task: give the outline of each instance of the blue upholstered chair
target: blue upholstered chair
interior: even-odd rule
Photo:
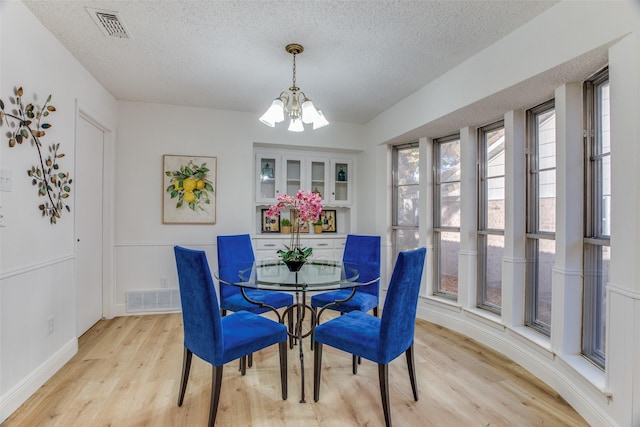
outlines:
[[[245,267],[255,261],[254,254],[249,233],[239,235],[222,235],[217,237],[218,274],[220,279],[231,281],[239,281],[238,272],[240,268]],[[243,310],[258,314],[270,311],[269,309],[249,302],[243,296],[239,287],[220,282],[220,305],[222,316],[226,316],[227,311],[237,312]],[[247,296],[255,301],[259,301],[276,309],[293,305],[293,296],[284,292],[266,291],[250,289],[244,289]],[[292,316],[288,318],[289,327],[292,328]],[[249,367],[252,363],[252,358],[249,354]],[[290,339],[290,347],[293,347],[293,339]],[[241,362],[241,369],[244,375],[243,365]]]
[[[217,236],[219,277],[224,280],[231,281],[239,281],[238,272],[241,267],[251,264],[255,259],[250,237],[247,233],[240,235]],[[269,309],[248,302],[242,295],[239,287],[222,283],[220,283],[220,307],[222,311],[222,316],[225,316],[227,311],[237,312],[243,310],[258,314],[269,311]],[[293,305],[293,296],[283,292],[263,291],[250,289],[245,291],[250,298],[276,308],[287,307]]]
[[[413,349],[415,323],[418,298],[426,251],[425,247],[415,250],[399,253],[389,285],[381,318],[359,311],[354,311],[317,326],[314,332],[315,347],[314,362],[314,400],[319,401],[322,352],[324,344],[378,363],[380,389],[386,426],[391,427],[388,376],[388,363],[405,352],[414,399],[418,400]]]
[[[213,369],[209,421],[209,427],[214,425],[220,396],[223,368],[224,364],[277,343],[279,344],[282,399],[287,400],[287,328],[282,324],[252,313],[240,311],[225,317],[221,317],[214,285],[204,251],[193,250],[177,246],[174,249],[178,273],[184,332],[184,350],[182,375],[177,406],[182,406],[187,385],[193,354],[212,364]]]
[[[380,277],[380,236],[351,235],[347,236],[343,260],[344,265],[351,265],[359,271],[359,277],[358,282],[368,282]],[[379,280],[367,285],[358,287],[354,296],[349,301],[328,308],[345,313],[357,310],[364,312],[373,310],[374,316],[378,316],[379,294]],[[352,293],[351,288],[317,294],[311,297],[311,307],[320,308],[337,300],[345,299]]]

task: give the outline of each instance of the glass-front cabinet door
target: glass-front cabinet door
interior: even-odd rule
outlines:
[[[298,158],[294,158],[284,157],[283,160],[285,175],[285,181],[284,190],[287,195],[294,196],[299,189],[303,189],[304,172],[302,159]]]
[[[351,182],[353,170],[352,169],[352,162],[349,160],[340,160],[336,159],[331,161],[331,198],[330,203],[338,205],[347,205],[351,204]]]
[[[310,165],[310,188],[312,192],[319,193],[322,198],[325,202],[329,200],[329,196],[327,193],[328,188],[329,166],[328,161],[321,159],[310,159],[309,163]]]
[[[280,189],[278,181],[280,172],[280,159],[276,156],[270,155],[266,155],[258,153],[256,156],[256,177],[257,181],[255,186],[256,190],[256,202],[272,203],[276,198],[279,193]]]

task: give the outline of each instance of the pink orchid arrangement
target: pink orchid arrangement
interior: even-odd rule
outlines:
[[[290,208],[293,213],[293,221],[294,232],[291,236],[291,241],[289,246],[285,246],[287,250],[279,250],[278,253],[283,260],[300,261],[304,261],[312,252],[312,248],[300,248],[300,223],[309,222],[316,222],[322,212],[322,197],[317,193],[306,191],[298,190],[295,196],[285,194],[277,196],[277,203],[271,206],[266,215],[269,217],[277,217],[283,209]]]

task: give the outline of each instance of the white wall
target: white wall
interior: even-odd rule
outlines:
[[[28,142],[10,149],[5,134],[7,128],[3,126],[0,141],[0,169],[11,171],[13,191],[0,193],[4,226],[0,231],[0,422],[4,419],[75,353],[77,347],[76,330],[74,274],[74,217],[78,214],[73,207],[73,189],[71,199],[72,213],[64,212],[57,225],[50,225],[48,218],[42,218],[37,206],[43,202],[25,171],[37,163],[36,149]],[[23,101],[42,103],[50,93],[57,111],[50,116],[51,129],[42,140],[45,150],[54,142],[61,144],[60,152],[66,155],[59,163],[62,168],[74,175],[76,101],[80,102],[107,123],[116,124],[116,102],[42,26],[21,2],[1,1],[0,6],[0,97],[8,107],[16,85],[24,88]],[[54,334],[48,335],[48,319],[52,315],[54,319]]]
[[[178,287],[172,248],[175,243],[205,249],[214,271],[216,264],[215,238],[219,234],[255,233],[255,211],[253,199],[254,143],[273,144],[298,147],[361,150],[363,145],[363,127],[332,122],[330,126],[312,132],[290,133],[282,127],[270,128],[260,123],[255,114],[176,106],[125,102],[118,102],[118,130],[115,202],[116,209],[115,220],[117,225],[115,241],[116,264],[117,268],[114,305],[114,314],[125,314],[126,290],[155,289],[160,288],[160,277],[167,277],[169,289]],[[210,156],[217,157],[216,225],[186,225],[162,224],[162,154]]]
[[[512,147],[523,142],[522,111],[555,96],[558,119],[558,211],[557,256],[554,268],[554,299],[551,340],[523,326],[521,307],[506,307],[500,317],[475,308],[475,233],[463,233],[461,245],[469,244],[469,250],[459,253],[460,296],[457,302],[437,298],[429,294],[432,284],[428,282],[419,304],[419,316],[465,334],[513,359],[554,388],[592,425],[640,426],[640,329],[637,325],[640,318],[640,228],[637,220],[640,215],[640,194],[637,167],[640,161],[640,5],[631,1],[609,2],[564,1],[383,113],[367,125],[367,142],[371,150],[381,153],[380,146],[389,143],[410,142],[418,137],[427,140],[458,132],[464,135],[475,135],[475,128],[443,127],[442,122],[460,123],[462,114],[467,126],[477,126],[504,118],[509,128]],[[607,369],[603,372],[580,356],[581,264],[580,234],[581,203],[581,80],[607,63],[609,67],[611,94],[612,183],[611,280],[607,287]],[[522,304],[523,255],[520,247],[510,242],[502,264],[509,268],[503,276],[503,304]],[[506,237],[522,239],[522,198],[508,200]],[[389,185],[378,178],[379,170],[368,170],[361,179],[376,183],[375,194],[385,194]],[[471,189],[465,206],[475,224],[475,190]],[[377,219],[377,233],[388,233],[388,221],[382,216]],[[525,182],[511,170],[514,185],[522,187]],[[428,244],[431,229],[425,225],[420,232]],[[568,75],[584,77],[576,81],[562,79]],[[426,180],[421,185],[421,194],[428,191]],[[377,208],[384,209],[385,203],[378,199]],[[538,81],[546,85],[535,92]],[[472,147],[462,146],[463,156]],[[475,170],[472,163],[462,172]],[[432,275],[427,273],[427,281],[432,282]],[[477,115],[467,115],[471,108]],[[604,54],[605,62],[597,59]],[[510,93],[505,103],[504,93]]]

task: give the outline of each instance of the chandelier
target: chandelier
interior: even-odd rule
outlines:
[[[289,44],[284,48],[288,53],[293,55],[293,85],[289,88],[290,94],[284,90],[272,103],[266,112],[260,117],[260,121],[266,125],[272,127],[285,120],[285,114],[290,117],[289,131],[298,132],[304,131],[304,124],[313,124],[313,130],[318,129],[329,124],[322,112],[315,107],[313,103],[296,85],[296,55],[302,53],[304,49],[302,45],[298,44]]]

